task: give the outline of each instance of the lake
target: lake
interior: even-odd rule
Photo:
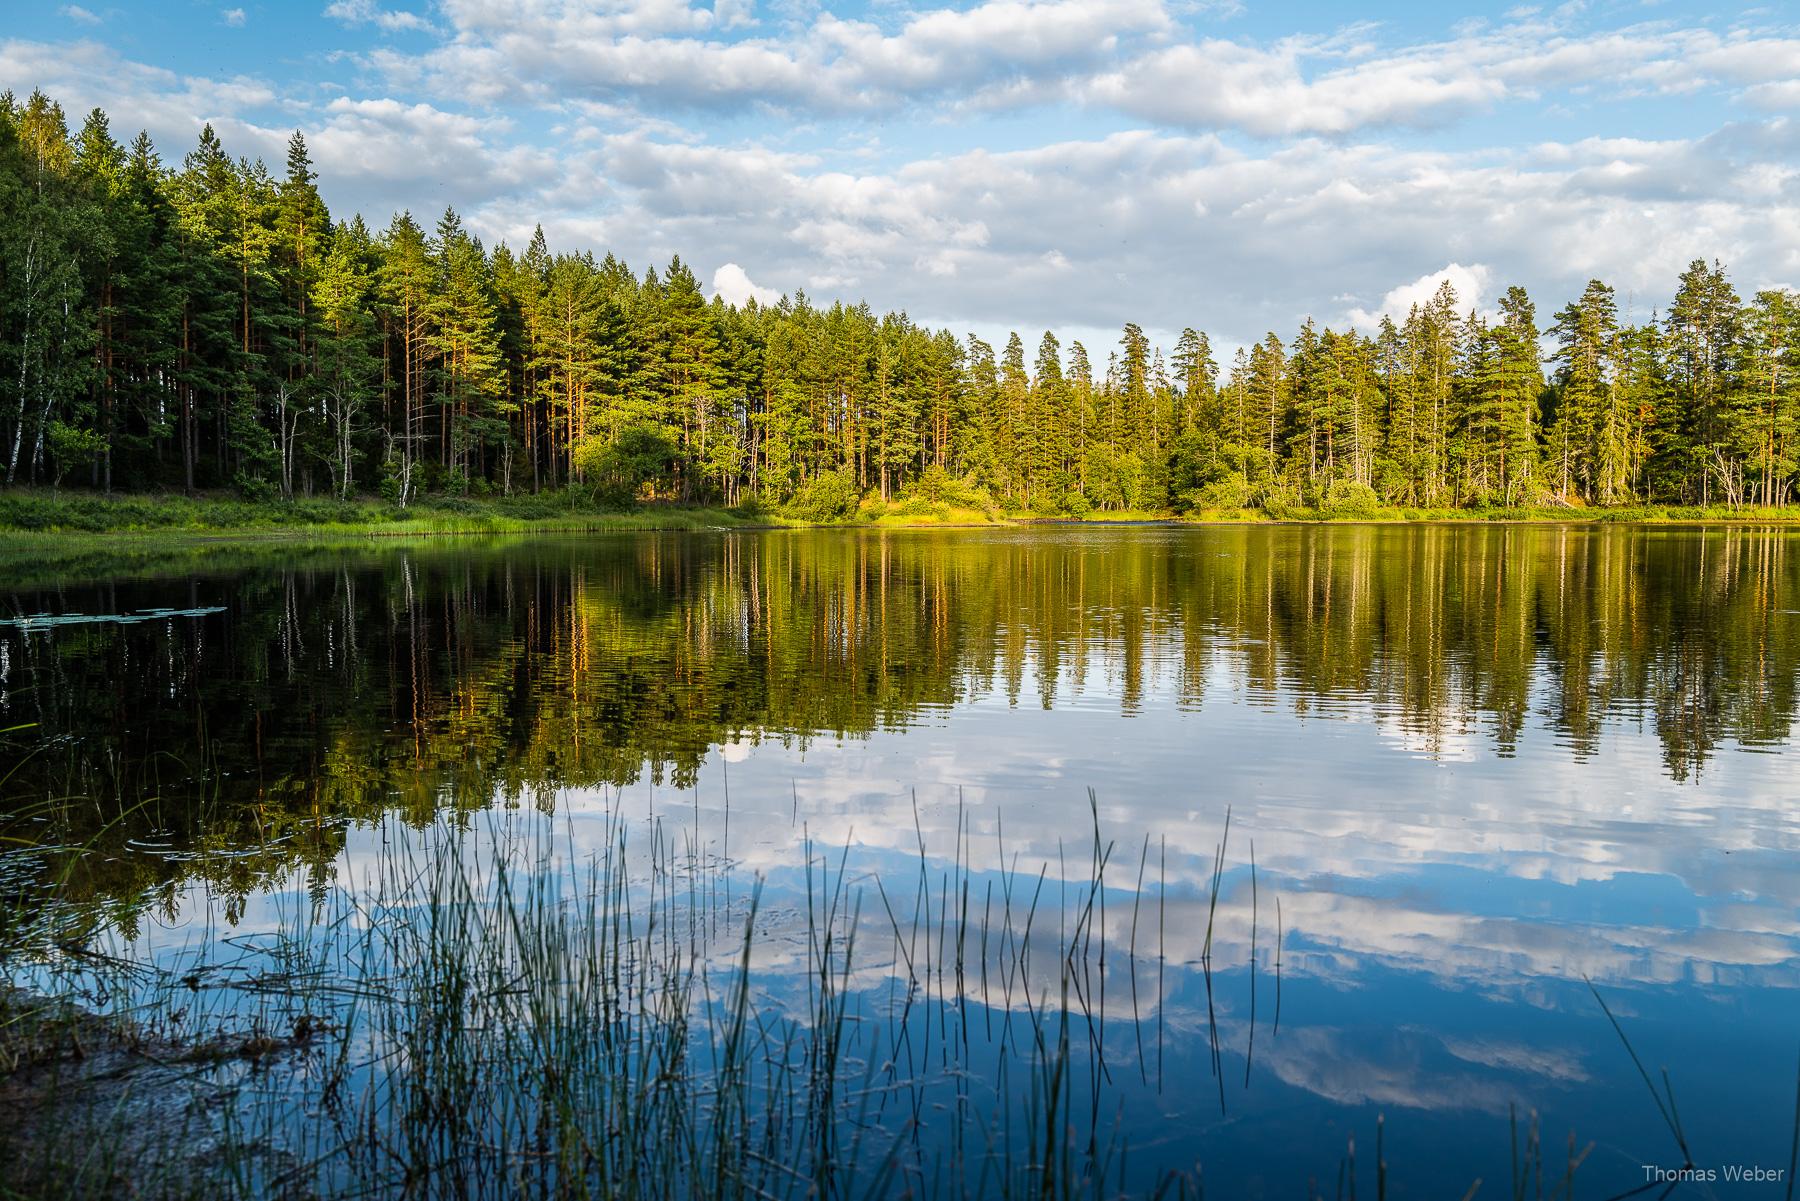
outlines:
[[[560,898],[600,861],[608,888],[675,922],[649,937],[688,943],[719,983],[738,975],[758,1020],[809,1030],[837,1014],[855,1087],[833,1094],[876,1148],[831,1189],[974,1180],[995,1146],[1030,1161],[1032,1128],[1101,1132],[1125,1153],[1092,1169],[1110,1191],[1134,1191],[1180,1169],[1224,1197],[1332,1195],[1350,1171],[1375,1196],[1377,1122],[1389,1196],[1502,1196],[1535,1121],[1550,1184],[1561,1182],[1573,1137],[1583,1196],[1639,1187],[1646,1166],[1751,1164],[1789,1168],[1800,1035],[1800,827],[1793,731],[1800,674],[1800,534],[1781,530],[1570,525],[1146,526],[473,538],[337,547],[218,545],[63,568],[14,563],[0,596],[0,757],[9,834],[33,845],[6,869],[11,896],[47,895],[89,953],[150,968],[107,996],[170,1010],[169,1021],[262,1022],[290,1012],[269,966],[301,945],[317,952],[312,979],[398,972],[393,948],[358,960],[341,949],[437,910],[353,900],[395,885],[395,847],[421,876],[443,857],[545,877]],[[257,1079],[262,1093],[304,1094],[319,1070],[299,1048]],[[27,982],[97,972],[81,956],[18,971]],[[373,1090],[386,1060],[370,1051],[345,1076]],[[400,1034],[333,1017],[360,1048]],[[176,1012],[170,979],[205,1000]],[[1780,1193],[1719,1181],[1717,1196]],[[823,929],[861,943],[821,950]],[[787,1093],[746,1084],[755,1105]]]

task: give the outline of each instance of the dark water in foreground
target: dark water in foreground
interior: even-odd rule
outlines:
[[[1784,531],[1452,526],[743,533],[419,544],[365,551],[224,551],[81,580],[20,565],[0,593],[0,730],[0,788],[15,831],[71,850],[33,869],[68,875],[67,895],[123,929],[119,947],[152,960],[248,935],[352,878],[385,826],[508,808],[551,814],[576,853],[624,820],[671,829],[743,881],[762,872],[775,898],[802,888],[801,840],[852,851],[865,880],[910,896],[921,867],[1003,858],[1031,879],[1087,878],[1096,815],[1113,852],[1109,928],[1121,943],[1140,864],[1160,900],[1160,983],[1130,1006],[1113,990],[1101,1111],[1123,1113],[1148,1160],[1201,1168],[1215,1195],[1304,1195],[1309,1176],[1330,1196],[1348,1140],[1356,1136],[1367,1191],[1378,1114],[1395,1196],[1505,1195],[1511,1110],[1537,1112],[1557,1170],[1567,1134],[1593,1144],[1581,1195],[1621,1193],[1682,1155],[1587,980],[1604,996],[1653,1076],[1666,1065],[1696,1164],[1788,1167],[1800,1036],[1800,811],[1792,736],[1800,671],[1800,535]],[[1787,1186],[1720,1182],[1712,1195],[1778,1196]],[[1209,898],[1228,806],[1231,813],[1216,910]]]

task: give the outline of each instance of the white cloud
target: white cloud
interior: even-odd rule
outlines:
[[[1021,85],[1092,69],[1118,53],[1123,41],[1166,35],[1174,25],[1161,0],[986,0],[969,9],[929,9],[911,15],[892,32],[871,21],[820,13],[804,28],[787,36],[724,40],[717,34],[746,24],[745,9],[732,5],[707,9],[672,0],[641,0],[598,7],[569,0],[501,4],[497,0],[447,0],[441,10],[456,32],[447,43],[419,57],[386,53],[370,58],[396,84],[426,84],[439,92],[483,98],[636,96],[677,107],[757,101],[789,107],[863,111],[936,96],[1037,98],[1042,88]],[[345,8],[368,0],[345,0]]]
[[[1353,308],[1346,314],[1349,323],[1363,332],[1373,332],[1384,316],[1402,323],[1413,307],[1423,307],[1430,303],[1444,283],[1449,283],[1457,298],[1457,312],[1459,316],[1472,311],[1484,311],[1492,274],[1488,266],[1478,263],[1467,266],[1452,262],[1441,269],[1390,289],[1373,310]]]
[[[191,146],[201,126],[208,121],[229,130],[243,115],[276,103],[278,94],[265,82],[246,76],[219,78],[181,75],[168,69],[124,59],[111,48],[91,40],[59,44],[0,39],[0,87],[24,91],[37,87],[61,102],[67,112],[80,113],[98,105],[110,114],[115,132],[125,135],[144,128],[152,135],[165,159],[178,162]],[[262,146],[243,147],[241,152],[264,153]]]
[[[231,27],[242,27],[246,24],[247,18],[246,11],[242,8],[232,8],[220,10],[220,17],[224,24]]]
[[[712,279],[712,290],[729,304],[740,305],[753,298],[760,304],[774,303],[780,295],[775,289],[759,286],[753,282],[743,268],[736,263],[725,263],[716,270]]]
[[[91,25],[97,25],[101,23],[101,17],[95,13],[83,7],[76,5],[67,5],[60,10],[62,15],[68,19],[80,24]]]
[[[324,15],[348,25],[373,24],[386,32],[426,31],[432,28],[429,21],[414,12],[382,9],[374,0],[335,0],[324,9]]]
[[[435,218],[446,206],[472,212],[514,193],[543,197],[566,173],[552,153],[514,139],[512,123],[503,118],[477,118],[391,98],[355,99],[341,96],[329,102],[304,132],[323,181],[342,180],[341,190],[328,194],[334,205],[354,207],[373,223],[384,223],[392,213],[409,208],[422,220]]]
[[[715,0],[713,8],[714,25],[721,30],[730,30],[749,27],[756,24],[753,0]]]
[[[1255,134],[1342,133],[1368,126],[1435,123],[1502,99],[1509,91],[1503,79],[1462,64],[1424,56],[1366,62],[1308,80],[1302,66],[1309,47],[1303,42],[1289,42],[1267,51],[1220,40],[1156,51],[1094,78],[1079,89],[1087,101],[1179,126],[1240,128]]]
[[[1571,17],[1520,13],[1501,26],[1471,29],[1450,40],[1383,47],[1368,27],[1260,42],[1189,35],[1162,0],[986,0],[971,7],[914,9],[897,20],[793,12],[779,30],[755,38],[727,36],[754,23],[747,3],[725,0],[709,9],[678,0],[623,0],[599,6],[579,0],[446,0],[441,9],[453,32],[443,44],[418,56],[384,52],[370,57],[395,86],[425,86],[444,96],[559,101],[579,95],[679,109],[753,102],[830,117],[923,104],[957,111],[1003,109],[1067,102],[1183,128],[1240,130],[1262,137],[1348,133],[1383,126],[1434,127],[1501,104],[1539,101],[1546,92],[1578,92],[1589,99],[1724,88],[1752,104],[1786,106],[1787,87],[1800,72],[1800,41],[1779,31],[1683,29],[1660,23],[1599,30],[1575,29]],[[373,0],[338,0],[327,12],[365,21],[376,11]]]
[[[1761,83],[1746,89],[1743,95],[1745,102],[1758,108],[1771,109],[1800,109],[1800,77],[1782,81]]]

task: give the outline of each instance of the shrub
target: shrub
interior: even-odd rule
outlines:
[[[391,458],[383,461],[380,479],[379,492],[383,500],[391,504],[400,504],[402,483],[397,466]]]
[[[773,512],[773,508],[761,491],[749,490],[742,494],[737,504],[729,510],[733,515],[745,520],[756,520],[765,518]]]
[[[65,475],[75,468],[95,464],[105,452],[106,440],[95,432],[53,421],[49,429],[49,441],[55,465],[54,484],[59,486]]]
[[[932,501],[922,496],[914,496],[902,500],[896,505],[894,512],[901,516],[923,516],[934,515],[939,508]]]
[[[260,477],[239,473],[233,481],[238,492],[245,500],[258,504],[270,502],[277,496],[276,486],[270,481]]]
[[[1258,502],[1259,507],[1269,516],[1277,520],[1300,520],[1314,515],[1298,489],[1287,483],[1274,483],[1267,486]]]
[[[598,437],[586,438],[575,447],[574,462],[576,469],[592,488],[594,497],[603,503],[616,507],[628,506],[648,492],[654,494],[671,484],[679,452],[668,431],[654,423],[638,422],[622,427],[611,441]]]
[[[856,513],[861,497],[848,469],[819,473],[802,484],[784,508],[787,515],[799,520],[820,523],[842,521]]]
[[[951,475],[939,465],[931,464],[917,478],[900,488],[899,497],[903,502],[914,497],[922,498],[930,503],[955,508],[978,509],[991,515],[994,511],[994,503],[989,493],[971,476],[960,478]]]
[[[1372,487],[1364,483],[1341,479],[1331,482],[1320,499],[1320,506],[1325,515],[1339,517],[1368,517],[1376,515],[1380,507],[1380,499]]]
[[[1254,490],[1246,478],[1240,473],[1232,472],[1187,493],[1185,500],[1188,508],[1197,510],[1208,509],[1236,510],[1249,507],[1254,499]]]

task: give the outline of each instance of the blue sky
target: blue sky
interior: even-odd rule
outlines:
[[[1103,347],[1132,319],[1164,339],[1192,324],[1229,347],[1304,320],[1365,326],[1451,279],[1468,306],[1487,309],[1510,283],[1528,286],[1545,318],[1598,275],[1640,316],[1665,303],[1679,269],[1694,257],[1722,258],[1742,292],[1800,282],[1800,15],[1779,6],[1726,7],[1619,0],[1549,6],[1243,4],[1182,0],[988,0],[942,7],[779,0],[306,0],[101,4],[15,11],[0,38],[0,87],[48,90],[72,115],[101,104],[123,136],[145,127],[173,163],[211,121],[234,153],[277,160],[292,128],[306,132],[335,212],[361,211],[376,225],[400,207],[431,216],[452,203],[486,239],[521,242],[541,220],[555,246],[613,251],[640,268],[678,253],[728,297],[794,291],[856,299],[990,337],[1052,329]]]

